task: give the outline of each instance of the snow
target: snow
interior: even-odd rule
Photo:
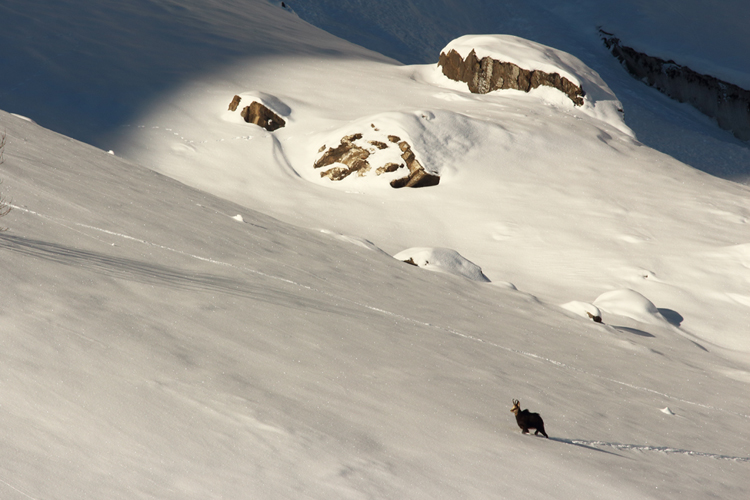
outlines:
[[[641,294],[631,289],[621,289],[607,292],[599,296],[594,302],[595,305],[607,312],[621,316],[627,317],[643,323],[656,323],[666,321],[652,302]]]
[[[681,3],[681,25],[665,24],[673,10],[666,2],[497,2],[384,2],[379,10],[359,1],[279,2],[226,0],[88,1],[6,0],[1,6],[4,79],[0,84],[0,128],[7,135],[0,189],[14,209],[0,221],[0,283],[0,353],[0,498],[347,498],[683,498],[746,498],[750,490],[747,391],[750,380],[750,198],[747,186],[726,179],[743,172],[749,149],[709,121],[630,78],[601,46],[595,30],[600,24],[653,55],[669,53],[666,34],[685,34],[706,11],[700,2]],[[474,95],[442,76],[435,63],[440,48],[465,33],[500,33],[489,46],[494,52],[522,51],[524,64],[563,62],[574,77],[597,83],[582,110],[553,88]],[[320,149],[358,131],[369,141],[392,133],[409,142],[421,164],[442,176],[438,187],[391,189],[386,178],[365,175],[334,183],[312,169]],[[727,1],[699,31],[712,34],[692,56],[749,79],[737,16],[745,4]],[[262,101],[288,122],[271,134],[226,109],[233,96]],[[522,436],[510,411],[512,398],[543,416],[550,439]],[[369,51],[307,24],[302,19],[367,38]],[[407,60],[429,48],[431,64],[402,65],[386,55]],[[694,168],[709,164],[727,174],[720,178]],[[408,33],[401,22],[423,19]]]
[[[448,273],[463,277],[467,279],[479,282],[489,282],[490,280],[482,273],[481,268],[463,257],[457,252],[451,249],[439,248],[411,248],[398,253],[394,258],[429,270]]]

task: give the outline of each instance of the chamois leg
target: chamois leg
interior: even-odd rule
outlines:
[[[545,438],[548,438],[548,436],[545,431],[543,425],[536,430],[535,435],[539,435],[540,431]]]

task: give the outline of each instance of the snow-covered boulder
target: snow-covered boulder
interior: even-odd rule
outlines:
[[[541,86],[556,88],[568,96],[575,105],[583,106],[585,93],[581,87],[557,72],[549,73],[545,71],[525,68],[511,62],[496,59],[490,56],[479,57],[473,47],[466,56],[462,56],[456,49],[446,47],[446,51],[441,52],[438,64],[442,69],[444,75],[453,80],[467,83],[470,91],[474,93],[484,94],[499,89],[513,89],[528,92]]]
[[[578,301],[572,301],[560,306],[563,308],[573,313],[592,320],[598,323],[602,322],[601,312],[598,307],[589,303]]]
[[[483,273],[480,267],[466,259],[454,250],[445,248],[416,247],[405,250],[395,255],[394,258],[432,271],[443,272],[463,277],[474,281],[483,282],[491,282]]]
[[[631,289],[620,289],[601,294],[593,303],[598,308],[608,313],[630,318],[643,323],[654,324],[661,324],[668,323],[667,321],[651,301],[641,294]]]
[[[561,101],[611,125],[629,135],[634,135],[624,122],[622,104],[597,72],[569,53],[525,39],[509,35],[465,35],[452,41],[442,49],[439,64],[445,76],[451,80],[466,82],[469,90],[475,93],[484,93],[502,89],[513,89],[532,93],[553,88],[560,90]]]

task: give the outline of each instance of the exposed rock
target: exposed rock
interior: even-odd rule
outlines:
[[[400,168],[402,168],[405,166],[403,164],[393,163],[394,162],[389,162],[384,165],[376,170],[377,175],[382,175],[383,173],[387,173],[394,172]]]
[[[262,104],[254,100],[249,106],[247,106],[242,110],[241,115],[247,123],[253,123],[269,131],[273,131],[285,126],[285,121],[275,113]]]
[[[538,70],[530,70],[524,69],[512,63],[499,61],[489,57],[485,57],[480,60],[473,49],[465,59],[456,50],[451,50],[447,53],[441,53],[438,64],[442,69],[444,75],[453,80],[467,83],[470,91],[474,93],[484,94],[499,89],[515,89],[527,92],[541,86],[547,86],[555,88],[563,92],[578,106],[583,106],[585,93],[583,89],[558,73],[548,73]]]
[[[343,137],[338,146],[329,148],[325,150],[325,146],[320,149],[318,153],[325,151],[313,165],[315,169],[331,166],[332,167],[321,172],[321,177],[326,177],[332,180],[341,180],[356,172],[360,178],[373,169],[370,163],[372,154],[387,149],[397,143],[405,163],[388,162],[374,170],[377,176],[394,172],[408,166],[409,173],[404,177],[392,180],[390,184],[393,188],[410,187],[420,187],[433,186],[439,183],[439,176],[426,171],[417,159],[409,144],[393,135],[388,136],[389,144],[385,142],[376,140],[363,140],[363,134],[359,133]]]
[[[341,167],[334,167],[325,171],[321,172],[321,177],[327,177],[333,180],[341,180],[353,173],[356,172],[361,176],[365,175],[371,168],[367,160],[371,152],[353,142],[362,138],[362,134],[354,134],[342,138],[340,143],[337,147],[328,149],[314,164],[314,168],[320,168],[337,163],[345,164],[347,168]]]
[[[586,313],[590,319],[597,323],[601,323],[603,322],[601,316],[599,315],[595,315],[587,311],[586,312]]]
[[[235,95],[233,99],[230,103],[228,109],[230,111],[231,111],[235,112],[241,100],[241,98],[239,95]]]
[[[408,176],[391,181],[390,185],[394,188],[409,187],[425,187],[437,185],[439,184],[440,177],[436,175],[426,172],[424,168],[419,162],[411,149],[410,145],[405,141],[398,143],[402,153],[402,157],[405,161],[410,173]]]
[[[610,33],[599,30],[606,47],[618,58],[630,74],[678,101],[689,103],[703,113],[717,120],[719,127],[732,132],[738,139],[750,141],[750,92],[738,86],[718,79],[712,76],[698,73],[688,67],[677,64],[671,60],[667,61],[638,52],[631,48],[621,45],[620,40]]]

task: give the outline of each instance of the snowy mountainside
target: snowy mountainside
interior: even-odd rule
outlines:
[[[619,100],[597,74],[571,56],[566,56],[579,80],[596,83],[589,102],[579,109],[557,89],[539,88],[527,94],[509,89],[479,96],[468,92],[465,84],[448,80],[435,65],[401,66],[368,59],[294,59],[295,79],[278,80],[283,60],[267,60],[217,75],[215,81],[189,84],[129,130],[116,150],[169,176],[245,206],[263,206],[263,211],[293,224],[367,238],[392,255],[410,247],[451,248],[482,269],[490,280],[514,283],[519,289],[559,305],[578,299],[589,302],[610,289],[632,288],[658,305],[684,315],[681,330],[720,347],[750,351],[745,267],[739,259],[724,260],[731,272],[713,274],[702,254],[745,245],[743,234],[750,214],[745,187],[700,173],[641,144],[623,121]],[[350,176],[338,183],[322,177],[313,165],[322,145],[336,144],[343,135],[372,131],[374,125],[383,135],[394,134],[409,142],[427,170],[441,173],[440,185],[428,189],[394,190],[378,176]],[[289,118],[288,125],[271,134],[238,118],[228,121],[226,108],[235,93],[271,95]],[[545,61],[550,48],[529,42],[523,61],[533,65],[533,53]],[[716,310],[723,310],[723,328],[716,328]],[[506,38],[494,38],[500,53]],[[231,88],[231,82],[241,82],[246,86]]]
[[[4,290],[0,321],[4,345],[0,376],[3,465],[0,471],[0,490],[5,498],[483,498],[497,493],[563,498],[700,498],[710,493],[728,497],[747,494],[747,437],[737,430],[746,425],[747,370],[681,336],[675,329],[610,315],[603,326],[521,292],[411,267],[355,239],[301,229],[204,193],[0,111],[0,121],[8,136],[3,177],[15,209],[3,220],[11,229],[0,236]],[[509,411],[512,397],[543,416],[551,440],[521,436]],[[541,466],[546,480],[524,479]]]
[[[748,147],[713,129],[712,124],[632,81],[594,38],[599,7],[572,18],[575,7],[594,3],[430,2],[403,2],[398,8],[370,10],[371,2],[339,1],[384,56],[304,23],[311,9],[326,22],[342,21],[325,0],[301,4],[261,0],[5,1],[0,10],[8,26],[0,36],[4,48],[0,107],[38,122],[0,111],[0,131],[7,135],[0,190],[14,204],[0,234],[0,333],[3,343],[0,379],[1,498],[486,498],[495,496],[547,498],[744,498],[750,493],[747,388],[750,381],[749,188],[697,170],[680,159],[740,170]],[[576,62],[577,71],[601,82],[594,108],[580,109],[554,88],[475,95],[444,77],[434,61],[421,65],[401,65],[384,48],[433,44],[459,25],[471,33],[509,33],[528,50],[524,62],[544,61],[544,46]],[[332,183],[312,167],[321,149],[362,128],[400,134],[442,179],[437,187],[393,189],[369,175]],[[285,118],[287,126],[269,133],[226,109],[234,95],[260,100]],[[521,435],[510,410],[512,398],[543,416],[551,440]],[[384,41],[400,19],[422,16],[432,38]],[[505,9],[507,17],[476,16],[490,7]],[[655,2],[653,19],[663,21],[666,3]],[[701,12],[692,1],[684,4],[687,19]],[[735,35],[717,32],[708,49]],[[524,32],[492,29],[497,21]],[[620,18],[625,36],[633,15]],[[724,54],[713,61],[729,71]],[[391,256],[412,258],[415,267]]]
[[[628,77],[621,66],[602,47],[596,30],[603,28],[618,35],[631,46],[652,56],[674,60],[693,69],[750,89],[749,61],[750,48],[743,24],[750,16],[750,4],[741,0],[732,0],[718,3],[693,0],[676,3],[669,1],[606,1],[578,0],[561,3],[544,0],[488,2],[484,0],[444,1],[415,0],[379,2],[379,9],[371,9],[361,0],[292,2],[296,13],[309,22],[343,38],[379,51],[405,63],[429,63],[435,60],[435,54],[450,41],[464,34],[496,33],[513,35],[547,45],[574,54],[600,74],[623,102],[627,123],[643,143],[703,171],[747,184],[750,179],[750,147],[723,131],[716,129],[716,123],[687,105],[680,104],[642,87],[642,83]]]

